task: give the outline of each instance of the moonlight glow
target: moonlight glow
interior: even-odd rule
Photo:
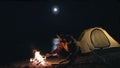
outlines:
[[[58,14],[59,13],[59,9],[58,6],[54,6],[53,8],[52,6],[52,10],[53,14]]]
[[[54,8],[53,11],[56,12],[59,10],[56,8]]]

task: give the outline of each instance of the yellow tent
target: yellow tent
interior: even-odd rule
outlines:
[[[93,27],[95,28],[91,28],[84,31],[81,35],[78,41],[77,42],[77,46],[79,46],[81,50],[82,53],[87,53],[93,51],[91,50],[100,49],[103,48],[101,49],[107,48],[116,47],[120,47],[120,44],[111,37],[108,33],[106,33],[108,32],[103,29],[99,27]]]

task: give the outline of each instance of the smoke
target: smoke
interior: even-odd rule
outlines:
[[[54,38],[53,41],[52,51],[55,50],[60,42],[61,41],[57,38]]]

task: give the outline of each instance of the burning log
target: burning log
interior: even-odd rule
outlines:
[[[30,62],[32,66],[38,67],[42,67],[49,66],[52,65],[46,61],[46,56],[42,56],[40,53],[40,51],[34,50],[33,49],[34,55],[34,57],[32,58],[30,58]]]

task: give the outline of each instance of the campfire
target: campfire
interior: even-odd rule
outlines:
[[[49,66],[51,64],[46,61],[46,56],[41,55],[40,53],[41,52],[37,50],[33,50],[34,54],[34,57],[32,58],[30,58],[30,63],[34,66],[41,66],[39,67],[43,66],[41,67],[45,66]]]

